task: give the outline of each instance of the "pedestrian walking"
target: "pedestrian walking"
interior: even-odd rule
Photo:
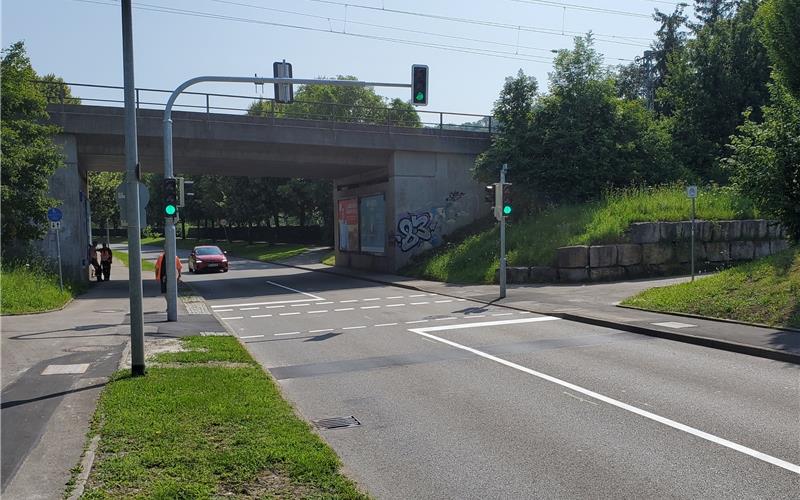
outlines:
[[[102,281],[101,267],[98,261],[98,256],[97,241],[93,241],[89,249],[88,256],[90,260],[91,265],[94,271],[94,276],[98,282]]]
[[[103,243],[102,247],[100,251],[100,261],[102,276],[104,281],[109,281],[110,277],[111,267],[113,259],[113,254],[107,243]]]
[[[163,251],[157,259],[155,268],[156,280],[160,280],[161,290],[161,294],[166,294],[167,288],[167,276],[165,258],[165,254]],[[177,278],[179,281],[181,277],[182,265],[180,259],[176,255],[175,259],[175,263],[177,274]]]

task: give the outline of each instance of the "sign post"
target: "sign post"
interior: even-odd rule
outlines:
[[[62,256],[61,258],[60,241],[60,226],[63,215],[60,209],[54,207],[49,209],[48,210],[47,215],[51,225],[51,229],[55,231],[57,249],[60,291],[63,291]]]
[[[499,274],[500,298],[506,298],[507,271],[506,256],[505,216],[502,210],[502,201],[498,204],[500,217],[500,265]],[[497,190],[502,200],[503,187],[506,183],[507,164],[503,164],[500,174],[500,183]]]
[[[690,255],[691,269],[691,281],[693,282],[695,278],[695,231],[696,209],[697,186],[689,186],[687,189],[687,195],[691,200],[692,205],[691,226],[691,242],[690,249],[691,257]]]

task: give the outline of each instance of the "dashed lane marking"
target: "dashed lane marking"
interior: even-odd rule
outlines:
[[[235,316],[233,317],[225,317],[219,318],[222,320],[240,320],[244,318],[241,316]]]
[[[215,305],[211,305],[212,309],[224,308],[237,307],[260,306],[265,306],[275,304],[287,304],[303,302],[309,302],[309,299],[298,299],[296,300],[285,300],[273,301],[250,303],[233,304]],[[316,300],[324,300],[320,298],[321,299],[313,299]]]
[[[292,304],[291,307],[306,307],[312,305],[309,303],[303,303],[299,304]]]
[[[335,330],[330,328],[328,329],[322,329],[314,330],[310,330],[309,333],[320,333],[331,332]]]
[[[406,324],[416,324],[425,323],[429,321],[430,320],[418,320],[414,321],[408,321],[404,323]]]
[[[430,302],[428,301],[423,301],[421,302],[413,302],[409,305],[423,305],[430,304]]]
[[[401,299],[404,297],[402,296],[390,296],[392,297],[388,297],[385,299],[390,300]]]
[[[250,317],[252,318],[259,318],[272,317],[272,314],[264,314],[262,315],[254,315]]]
[[[260,338],[264,337],[265,335],[261,334],[263,335],[259,335],[243,336],[239,338],[243,339]]]
[[[257,310],[260,308],[258,307],[248,307],[246,308],[241,308],[238,310],[242,311]]]
[[[425,294],[413,294],[408,296],[409,298],[424,297],[427,295]]]
[[[231,312],[234,310],[232,309],[218,309],[214,312]]]
[[[355,309],[353,308],[342,308],[338,309],[334,309],[335,312],[352,311]]]
[[[293,332],[279,333],[273,335],[275,336],[284,336],[297,335],[301,333],[302,332],[296,331],[298,332]]]
[[[449,300],[438,300],[433,302],[437,304],[444,303],[449,303],[454,301],[451,299],[447,299]]]
[[[345,327],[341,329],[343,330],[350,330],[363,329],[367,327],[365,326],[354,326],[350,327]]]
[[[320,302],[316,304],[318,305],[327,305],[335,303],[332,301],[327,301],[325,302]]]
[[[387,309],[389,307],[399,307],[406,306],[406,304],[399,303],[401,304],[390,304],[386,305]]]
[[[496,313],[491,315],[491,316],[496,317],[509,316],[514,314],[512,313]]]
[[[362,309],[376,309],[381,307],[379,306],[363,306],[359,308]]]
[[[308,311],[308,314],[318,314],[330,312],[327,310],[316,310],[314,311]]]
[[[399,324],[397,323],[386,323],[382,324],[378,324],[374,325],[376,327],[384,327],[395,326]]]
[[[282,305],[275,305],[273,306],[268,306],[263,308],[268,309],[283,308],[287,306]]]
[[[362,299],[362,301],[367,302],[371,301],[375,301],[382,300],[381,298],[364,298],[366,299]]]
[[[350,300],[342,300],[338,302],[340,303],[354,303],[359,301],[356,299],[352,299]]]
[[[299,315],[302,313],[298,312],[289,312],[287,313],[281,313],[278,315],[282,316]]]
[[[443,318],[437,318],[433,321],[440,321],[455,320],[459,318],[455,317],[445,317]]]

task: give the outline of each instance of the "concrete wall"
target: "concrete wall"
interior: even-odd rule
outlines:
[[[389,165],[385,168],[368,173],[334,180],[334,196],[336,265],[367,269],[380,272],[393,272],[405,265],[411,257],[441,244],[445,235],[474,221],[486,213],[486,208],[482,200],[482,185],[472,178],[471,171],[474,161],[474,155],[410,152],[393,152]],[[339,200],[357,200],[377,194],[383,194],[385,203],[385,234],[384,251],[379,253],[357,249],[342,252],[339,213]]]
[[[65,166],[56,170],[49,183],[50,187],[49,195],[59,201],[63,217],[59,231],[63,271],[65,280],[88,281],[87,247],[90,242],[90,215],[88,197],[88,181],[86,172],[81,170],[78,162],[76,137],[67,135],[61,135],[54,138],[54,142],[61,147],[65,158]],[[44,256],[57,261],[57,248],[55,232],[51,231],[39,243],[39,247]]]

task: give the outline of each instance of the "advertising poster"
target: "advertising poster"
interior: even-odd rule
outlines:
[[[350,199],[343,199],[338,201],[338,216],[339,238],[339,251],[358,251],[358,201],[355,197]]]
[[[360,223],[361,251],[365,252],[381,254],[385,252],[385,244],[387,237],[385,221],[385,201],[383,193],[376,195],[360,198]]]

